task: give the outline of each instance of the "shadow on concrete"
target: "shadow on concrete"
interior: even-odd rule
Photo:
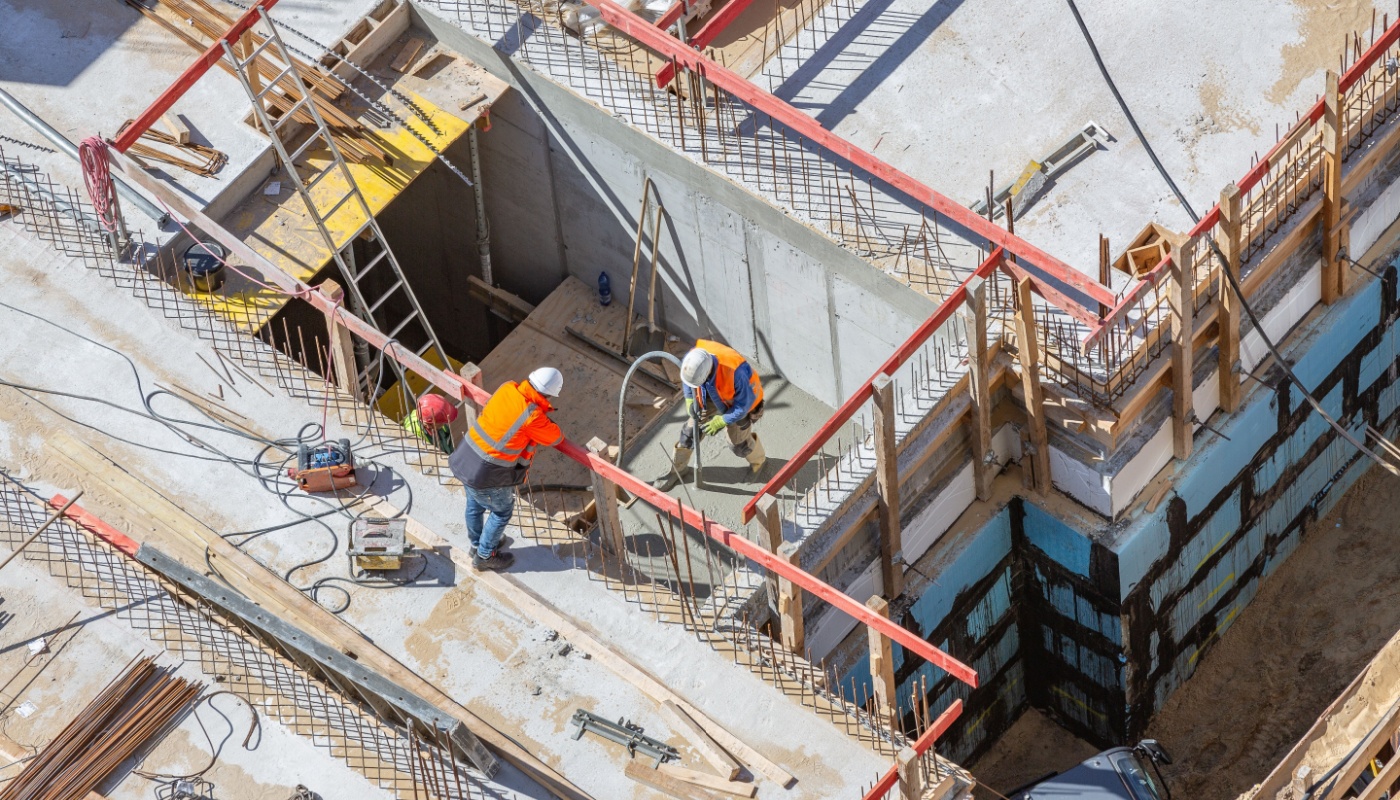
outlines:
[[[73,2],[69,0],[0,0],[0,10],[6,21],[0,28],[0,79],[7,83],[59,86],[67,86],[92,65],[141,19],[138,12],[120,3]],[[61,50],[62,58],[50,57]]]
[[[896,0],[873,0],[859,11],[777,88],[776,95],[808,110],[816,109],[818,104],[798,102],[796,98],[806,89],[815,85],[829,69],[844,76],[832,83],[842,87],[814,116],[826,128],[831,131],[920,47],[966,0],[939,0],[919,15],[892,10]]]

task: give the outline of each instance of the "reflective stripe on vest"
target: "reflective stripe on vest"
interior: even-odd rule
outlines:
[[[508,429],[499,439],[494,439],[483,430],[475,416],[469,422],[470,433],[477,435],[492,448],[508,458],[499,457],[488,453],[476,439],[469,435],[465,438],[480,457],[492,464],[508,467],[513,466],[519,458],[521,452],[528,448],[528,443],[520,448],[511,449],[506,446],[516,434],[528,421],[536,409],[534,405],[527,402],[525,408]]]

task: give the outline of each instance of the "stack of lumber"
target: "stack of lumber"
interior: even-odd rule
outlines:
[[[297,73],[312,95],[311,100],[329,128],[345,159],[352,163],[363,163],[375,158],[389,165],[393,160],[369,131],[335,104],[345,90],[343,86],[317,68],[293,57]],[[156,9],[147,8],[138,0],[125,0],[128,4],[161,26],[197,53],[202,53],[231,27],[234,20],[203,0],[160,0]],[[263,100],[274,123],[296,106],[302,97],[292,77],[288,74],[263,95]],[[250,72],[250,80],[256,91],[263,91],[286,70],[287,65],[276,61],[272,47],[259,53]],[[240,58],[244,58],[264,42],[265,38],[251,31],[243,36]],[[314,125],[314,120],[307,108],[300,108],[291,114],[294,121]],[[217,63],[227,72],[234,75],[234,68],[226,58]]]

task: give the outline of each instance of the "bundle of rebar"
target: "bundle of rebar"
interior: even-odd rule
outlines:
[[[0,800],[82,800],[128,759],[141,752],[158,737],[163,735],[198,699],[202,691],[202,685],[175,676],[173,668],[157,666],[153,656],[137,660],[120,676],[110,684],[47,745],[32,759],[23,771],[0,790]]]

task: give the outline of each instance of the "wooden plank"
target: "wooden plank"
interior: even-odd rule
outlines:
[[[1379,747],[1388,740],[1400,722],[1400,702],[1393,705],[1355,750],[1357,754],[1341,772],[1337,774],[1331,785],[1332,789],[1324,795],[1320,796],[1320,800],[1339,800],[1358,778],[1374,758]]]
[[[742,772],[742,765],[711,738],[704,728],[700,725],[673,701],[667,700],[662,702],[661,707],[677,728],[686,735],[687,739],[700,755],[723,776],[726,782],[736,780]]]
[[[756,506],[758,522],[766,535],[769,550],[775,554],[779,553],[784,541],[781,514],[776,498],[771,495],[765,494],[760,497]],[[777,573],[768,570],[766,580],[772,610],[781,614],[780,608],[781,578]]]
[[[1400,753],[1395,753],[1380,772],[1367,786],[1357,800],[1380,800],[1382,794],[1387,793],[1400,779]]]
[[[600,474],[593,474],[592,479],[592,488],[601,536],[602,545],[614,554],[626,554],[626,540],[625,533],[620,517],[616,484]],[[607,444],[600,437],[593,437],[587,444],[588,450],[599,458],[612,462]]]
[[[896,761],[896,768],[898,772],[898,782],[901,800],[922,800],[923,787],[922,774],[919,755],[910,747],[903,747],[898,754]]]
[[[492,286],[476,276],[468,276],[468,287],[469,295],[483,303],[490,310],[510,322],[517,323],[524,321],[535,309],[534,305],[511,293],[497,287]]]
[[[988,320],[985,279],[973,276],[966,284],[969,348],[969,373],[971,386],[973,411],[970,424],[975,489],[978,499],[984,501],[990,498],[993,470],[986,460],[992,448],[990,376],[988,337]]]
[[[1194,257],[1195,239],[1189,239],[1181,247],[1173,244],[1172,249],[1168,295],[1171,308],[1171,343],[1170,348],[1173,394],[1173,444],[1175,457],[1184,460],[1192,454],[1194,426],[1193,383],[1194,359]]]
[[[1326,74],[1326,90],[1323,97],[1324,109],[1321,125],[1323,176],[1322,233],[1323,237],[1321,294],[1323,305],[1331,305],[1343,293],[1341,283],[1343,272],[1339,266],[1337,229],[1342,199],[1341,179],[1343,138],[1340,134],[1340,106],[1339,75],[1329,69]]]
[[[404,2],[395,5],[382,21],[373,21],[372,17],[367,15],[364,19],[370,21],[371,29],[360,41],[352,46],[342,40],[342,44],[346,49],[345,59],[358,64],[369,64],[393,42],[409,29],[411,20],[410,3]],[[345,61],[336,60],[333,72],[343,78],[354,78],[357,74]]]
[[[755,796],[757,789],[753,784],[728,780],[715,776],[676,765],[667,763],[660,766],[657,771],[668,776],[700,788],[722,793],[741,798],[751,798]]]
[[[181,144],[188,144],[190,141],[190,129],[180,117],[172,111],[161,116],[161,122],[176,139]]]
[[[780,634],[783,646],[791,653],[801,655],[805,649],[805,625],[803,617],[803,590],[784,577],[778,576],[778,611],[780,622]],[[795,543],[784,543],[778,553],[794,566],[800,566],[798,559],[799,546]]]
[[[1232,182],[1221,193],[1219,205],[1221,211],[1218,244],[1225,261],[1217,282],[1217,304],[1219,311],[1219,404],[1227,414],[1237,411],[1243,394],[1240,374],[1240,345],[1241,303],[1225,274],[1226,269],[1239,283],[1241,246],[1241,196],[1237,186]]]
[[[508,573],[464,571],[473,579],[484,585],[504,601],[531,619],[558,632],[562,637],[650,697],[658,703],[673,702],[699,724],[713,740],[751,769],[785,788],[795,783],[794,777],[780,766],[725,729],[648,672],[617,651],[586,623],[568,616]],[[460,566],[470,566],[470,555],[411,517],[407,517],[407,533],[416,545],[446,553]],[[385,516],[399,516],[402,512],[381,498],[370,496],[361,501]]]
[[[402,73],[408,71],[408,67],[414,62],[426,44],[422,38],[414,36],[410,38],[389,65],[392,70]]]
[[[880,569],[882,593],[893,598],[903,595],[902,538],[900,511],[901,506],[898,471],[898,454],[895,425],[898,414],[895,404],[893,380],[881,372],[872,383],[873,407],[875,438],[878,530],[880,539]]]
[[[360,399],[360,390],[358,379],[359,369],[355,354],[352,334],[340,321],[343,316],[350,313],[344,304],[345,299],[344,290],[336,281],[328,279],[316,288],[335,305],[333,312],[325,314],[328,336],[330,358],[333,366],[336,384],[344,391]]]
[[[1033,301],[1032,285],[1029,279],[1023,278],[1017,283],[1018,301],[1016,310],[1018,359],[1021,369],[1021,377],[1027,414],[1027,432],[1031,448],[1030,459],[1032,485],[1037,492],[1044,494],[1051,489],[1048,437],[1043,406],[1044,395],[1040,380],[1040,353]]]
[[[54,452],[69,461],[76,469],[108,487],[115,494],[108,499],[142,512],[145,518],[160,522],[172,533],[171,544],[193,545],[202,555],[186,562],[202,567],[206,556],[234,588],[281,617],[417,695],[460,722],[475,737],[486,744],[539,783],[565,798],[588,800],[590,796],[540,760],[524,746],[499,731],[367,639],[364,634],[294,587],[102,454],[60,430],[50,430],[46,442]]]
[[[897,721],[897,713],[896,702],[898,685],[895,679],[892,646],[890,638],[872,627],[867,627],[872,683],[872,698],[876,708],[884,717],[883,722],[893,729]],[[865,605],[875,613],[885,617],[889,616],[889,604],[882,596],[876,595],[868,599]]]
[[[628,778],[658,791],[669,797],[679,800],[709,800],[715,796],[711,793],[652,767],[632,759],[626,765],[624,773]]]

